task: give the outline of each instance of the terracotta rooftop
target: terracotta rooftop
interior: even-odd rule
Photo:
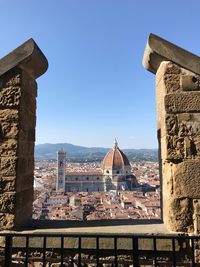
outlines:
[[[86,171],[84,172],[80,171],[82,172],[77,171],[75,172],[67,172],[66,175],[69,176],[77,176],[81,175],[82,177],[82,175],[87,176],[102,176],[102,174],[99,170],[99,172],[97,171],[91,172],[93,171]]]
[[[114,147],[107,153],[102,163],[102,166],[105,170],[106,168],[111,169],[109,168],[115,169],[119,169],[125,166],[130,166],[129,160],[128,159],[124,153],[120,150],[116,142],[114,146]]]

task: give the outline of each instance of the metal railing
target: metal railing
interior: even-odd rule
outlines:
[[[119,235],[103,234],[49,234],[32,234],[10,233],[0,233],[0,266],[8,267],[15,266],[34,266],[35,261],[41,264],[40,266],[58,266],[67,266],[71,267],[78,266],[132,266],[136,267],[147,266],[196,266],[200,266],[200,237],[196,236],[160,235],[135,235],[123,234]]]

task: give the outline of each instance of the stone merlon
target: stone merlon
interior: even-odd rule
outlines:
[[[200,75],[200,57],[197,56],[171,43],[151,33],[149,36],[146,47],[144,52],[143,61],[143,65],[146,69],[155,74],[157,71],[161,62],[164,61],[170,61],[186,69],[199,75]]]
[[[45,73],[48,67],[48,62],[46,58],[33,39],[29,39],[24,43],[20,46],[4,57],[0,59],[0,76],[2,75],[11,69],[17,66],[22,69],[25,69],[27,73],[28,72],[31,77],[35,79],[42,75],[44,73]]]

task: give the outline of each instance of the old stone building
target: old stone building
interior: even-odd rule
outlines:
[[[58,161],[57,165],[58,169],[57,176],[57,190],[64,190],[67,192],[98,192],[114,190],[114,191],[127,190],[131,190],[137,186],[137,181],[135,176],[131,172],[131,167],[129,161],[126,156],[119,148],[116,140],[115,140],[113,148],[108,152],[102,162],[101,167],[101,171],[97,172],[71,172],[66,173],[65,168],[66,157],[66,153],[62,150],[58,151]]]
[[[183,232],[190,232],[200,233],[200,136],[200,69],[199,67],[200,57],[199,57],[151,33],[148,40],[144,55],[143,63],[146,69],[152,72],[156,75],[156,92],[157,102],[156,100],[158,119],[158,137],[160,156],[160,172],[162,183],[162,191],[163,217],[164,223],[170,231]]]

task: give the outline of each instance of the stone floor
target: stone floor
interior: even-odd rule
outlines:
[[[37,233],[37,234],[42,233],[70,233],[85,234],[89,233],[110,234],[148,234],[146,235],[153,234],[161,234],[159,235],[173,234],[168,231],[165,226],[160,220],[150,221],[135,221],[131,223],[133,224],[127,223],[114,222],[110,221],[107,224],[99,222],[87,223],[82,224],[78,222],[73,222],[69,224],[66,224],[66,221],[44,221],[34,221],[34,226],[24,229],[17,231],[12,231],[19,233],[28,233],[32,234]]]
[[[169,233],[164,225],[165,224],[151,224],[145,225],[147,224],[143,224],[139,225],[131,225],[111,226],[104,226],[90,227],[68,228],[44,229],[40,229],[29,231],[27,232],[38,233],[44,232],[49,233],[60,233],[58,232],[67,233],[81,233],[79,234],[86,233],[98,233],[103,234],[107,233],[118,234],[169,234]]]

